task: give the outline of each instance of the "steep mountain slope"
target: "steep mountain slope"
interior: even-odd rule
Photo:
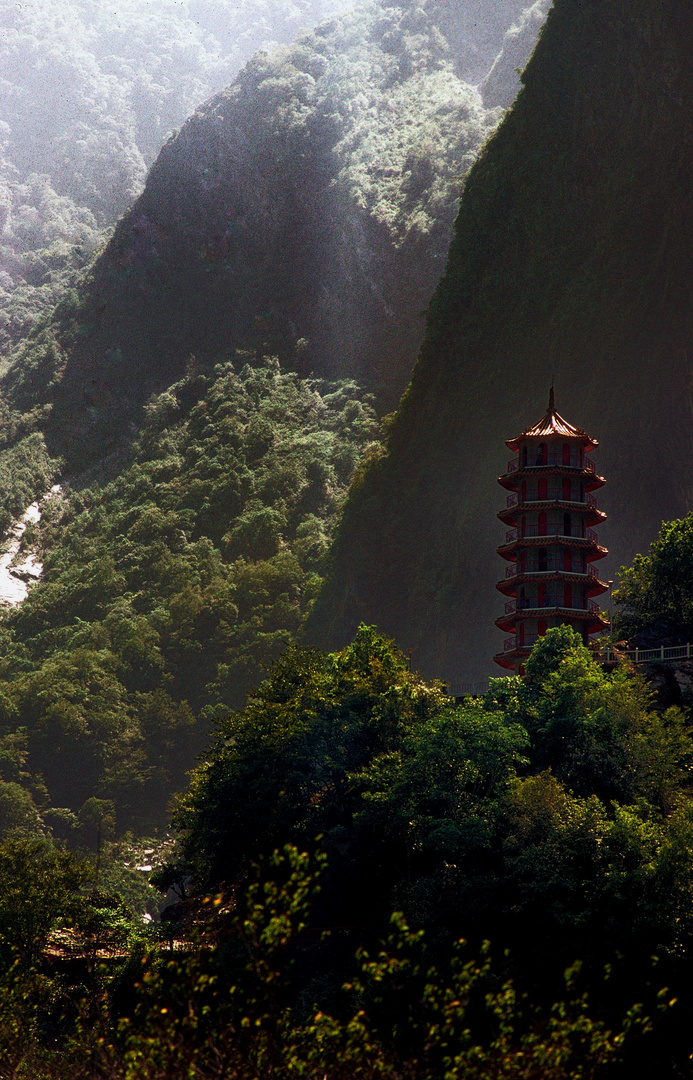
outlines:
[[[64,375],[48,348],[20,359],[8,384],[25,383],[22,404],[56,396],[52,435],[60,451],[90,439],[98,449],[158,380],[161,386],[179,376],[190,353],[210,357],[235,347],[271,347],[290,368],[336,376],[365,377],[394,403],[406,382],[423,330],[422,313],[442,272],[460,181],[496,117],[485,110],[478,92],[456,76],[432,1],[424,9],[414,0],[400,8],[372,0],[353,13],[324,25],[273,59],[260,53],[232,86],[202,107],[158,156],[142,196],[120,223],[77,306],[55,325],[59,348],[65,355]]]
[[[145,422],[128,464],[113,482],[77,492],[66,489],[43,502],[40,522],[26,527],[21,550],[38,550],[44,561],[43,579],[31,587],[23,603],[0,617],[0,837],[8,826],[6,785],[20,785],[32,814],[59,831],[94,797],[110,801],[120,828],[142,829],[165,821],[167,800],[182,787],[206,736],[210,715],[235,709],[295,635],[318,583],[316,576],[354,467],[380,430],[372,408],[352,382],[320,384],[280,372],[277,362],[242,356],[206,375],[194,371],[147,405]],[[27,438],[24,456],[24,485],[31,488],[43,467],[43,485],[50,486],[48,467]],[[7,482],[4,455],[0,453],[0,481]]]
[[[24,409],[54,400],[53,445],[61,453],[78,444],[98,454],[151,391],[180,376],[188,355],[213,356],[230,347],[270,347],[288,367],[322,374],[363,378],[379,393],[385,409],[397,403],[423,335],[423,312],[443,269],[462,176],[498,118],[463,76],[482,76],[493,63],[509,19],[522,15],[522,0],[441,5],[435,0],[394,5],[386,0],[368,0],[350,14],[323,24],[289,49],[269,57],[259,53],[232,86],[203,105],[159,155],[143,192],[97,263],[90,286],[58,311],[48,333],[25,344],[7,385],[12,401]],[[94,245],[95,217],[83,220],[67,202],[64,212],[84,234],[82,246]]]
[[[83,265],[95,247],[106,241],[100,230],[112,226],[142,190],[147,170],[172,130],[181,125],[200,102],[229,83],[257,49],[275,47],[323,19],[351,6],[349,0],[262,0],[215,0],[214,5],[198,0],[122,0],[116,6],[106,0],[45,0],[29,4],[0,3],[0,334],[0,350],[17,341],[66,286],[70,270]]]
[[[468,178],[446,272],[432,304],[422,353],[391,431],[389,449],[352,493],[334,550],[331,576],[313,615],[312,636],[323,642],[346,641],[360,618],[375,623],[413,650],[414,664],[454,681],[488,671],[502,638],[492,625],[502,606],[493,585],[504,569],[494,552],[503,535],[495,514],[503,500],[495,481],[509,455],[502,442],[541,417],[553,376],[560,412],[601,440],[597,461],[609,480],[601,502],[611,518],[600,534],[612,551],[611,567],[628,560],[654,538],[662,520],[681,516],[693,505],[691,363],[693,321],[693,9],[683,0],[661,5],[645,0],[557,0],[524,76],[524,89]]]

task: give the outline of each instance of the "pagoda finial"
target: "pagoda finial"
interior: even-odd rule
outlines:
[[[555,404],[554,387],[552,383],[550,390],[549,402],[548,409],[548,413],[550,414],[555,412]]]

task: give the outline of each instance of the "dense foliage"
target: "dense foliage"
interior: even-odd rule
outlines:
[[[684,519],[663,523],[658,538],[651,544],[648,555],[637,555],[630,567],[621,567],[619,588],[614,593],[614,601],[620,607],[615,619],[615,635],[667,643],[686,643],[693,640],[693,514],[688,514]]]
[[[111,483],[53,496],[44,503],[40,532],[24,534],[44,551],[44,576],[21,607],[5,615],[0,670],[0,733],[6,764],[3,782],[16,798],[2,824],[33,823],[37,812],[59,832],[73,818],[55,813],[61,807],[78,814],[94,798],[116,805],[118,827],[144,828],[163,817],[169,793],[181,787],[203,739],[209,714],[241,706],[246,692],[297,631],[316,586],[318,572],[341,501],[358,459],[379,432],[373,411],[353,384],[317,385],[280,372],[276,361],[246,363],[243,358],[205,373],[196,370],[151,402],[130,462]]]
[[[586,1080],[619,1057],[636,1034],[650,1029],[651,1021],[636,1004],[614,1029],[591,1015],[587,997],[575,990],[576,969],[566,973],[565,993],[548,1009],[533,1006],[517,992],[511,979],[500,982],[484,949],[480,961],[469,957],[463,941],[456,943],[452,963],[435,967],[422,934],[410,931],[400,914],[393,916],[391,930],[377,955],[362,952],[353,960],[354,980],[344,988],[351,1001],[344,1017],[296,1006],[292,974],[297,961],[305,959],[307,930],[313,902],[320,889],[320,867],[290,845],[257,870],[247,888],[243,911],[229,908],[222,897],[208,897],[198,915],[198,932],[177,954],[136,945],[126,960],[118,960],[112,946],[125,938],[99,929],[117,924],[104,896],[71,896],[70,903],[80,911],[71,928],[72,959],[83,978],[81,989],[66,973],[56,977],[44,956],[39,971],[19,961],[0,974],[0,1069],[4,1075],[39,1080],[76,1080],[88,1074],[95,1080],[221,1080],[225,1077],[287,1080],[298,1075],[316,1080],[437,1080],[442,1074],[449,1080]],[[393,998],[401,1010],[393,1026]]]
[[[657,950],[686,947],[693,928],[689,883],[693,810],[689,795],[693,743],[680,712],[651,712],[645,686],[623,669],[606,676],[569,628],[552,631],[533,653],[525,680],[495,680],[487,697],[455,705],[439,687],[423,683],[396,649],[365,626],[351,645],[336,654],[290,649],[241,712],[222,719],[212,756],[198,769],[177,816],[195,878],[204,889],[241,882],[251,860],[287,843],[326,851],[329,866],[321,894],[321,917],[326,925],[350,925],[359,936],[383,928],[393,907],[443,936],[461,931],[479,942],[489,935],[519,956],[529,946],[535,955],[535,976],[576,959],[606,958],[618,951],[635,961]]]
[[[0,65],[4,75],[0,90],[0,293],[0,347],[16,341],[50,307],[105,236],[99,231],[114,224],[141,191],[145,174],[164,142],[203,101],[228,84],[258,49],[270,50],[352,5],[345,0],[247,0],[241,5],[224,0],[210,4],[193,0],[120,3],[117,10],[103,0],[45,0],[40,4],[4,5],[0,11]],[[445,6],[443,25],[458,76],[475,83],[487,73],[500,49],[504,31],[523,8],[522,0],[470,0]],[[532,44],[526,42],[518,59],[516,32],[510,62],[502,65],[504,89],[511,100],[518,87],[514,67],[521,66]]]
[[[168,862],[156,876],[163,889],[177,876],[182,901],[169,911],[169,933],[188,942],[178,953],[124,947],[99,969],[88,927],[99,925],[102,942],[127,942],[127,921],[105,893],[81,898],[68,874],[75,863],[36,845],[40,871],[55,876],[59,894],[46,927],[69,915],[83,986],[53,978],[46,931],[37,938],[35,974],[25,959],[12,969],[7,953],[0,1028],[19,1076],[75,1078],[87,1067],[96,1078],[306,1077],[477,1080],[586,1080],[591,1077],[678,1076],[691,1051],[688,970],[693,942],[693,739],[679,711],[654,712],[642,681],[623,668],[606,674],[569,627],[553,630],[534,648],[524,679],[497,680],[483,698],[452,702],[439,684],[425,684],[398,650],[372,628],[361,627],[354,641],[336,655],[292,648],[278,661],[242,711],[218,720],[218,734],[178,811],[183,863]],[[27,840],[0,844],[0,885],[5,866],[26,864]],[[0,889],[0,941],[5,909],[12,908],[12,888]]]
[[[504,572],[494,553],[503,536],[495,516],[502,502],[496,482],[509,457],[503,442],[540,420],[553,375],[559,412],[600,440],[595,464],[608,483],[597,499],[610,516],[598,535],[615,560],[599,564],[605,577],[647,547],[663,522],[687,514],[693,502],[688,464],[693,454],[691,400],[680,388],[689,381],[693,310],[690,291],[693,224],[688,189],[691,130],[686,118],[693,102],[692,8],[683,0],[656,6],[648,0],[556,0],[523,77],[523,90],[467,177],[446,272],[430,308],[426,340],[408,392],[390,430],[389,453],[376,462],[348,505],[336,540],[329,583],[313,614],[312,639],[326,648],[342,647],[361,621],[372,622],[410,648],[422,672],[457,682],[482,677],[502,642],[492,618],[503,610],[493,584]]]

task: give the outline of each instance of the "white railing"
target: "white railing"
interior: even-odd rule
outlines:
[[[614,662],[625,657],[633,663],[641,663],[682,659],[693,659],[693,644],[689,644],[677,646],[661,646],[648,649],[637,649],[614,650],[610,647],[601,650],[600,657],[605,662]]]
[[[693,659],[693,644],[678,646],[662,646],[649,649],[619,650],[616,654],[609,648],[600,651],[597,642],[590,642],[589,646],[594,653],[597,660],[608,663],[626,657],[633,663],[640,663],[684,659]],[[478,681],[447,685],[447,692],[450,697],[461,697],[469,695],[481,695],[487,693],[489,688],[489,679]],[[533,635],[526,639],[522,646],[517,645],[514,637],[505,639],[503,653],[509,653],[519,647],[523,649],[533,646],[540,638]],[[493,678],[512,678],[513,676],[498,675]]]

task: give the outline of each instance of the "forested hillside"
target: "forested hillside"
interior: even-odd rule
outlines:
[[[352,383],[318,385],[281,372],[276,361],[255,361],[250,355],[204,375],[194,371],[151,402],[130,462],[110,484],[60,494],[44,504],[40,529],[28,528],[22,542],[44,554],[44,575],[23,604],[3,619],[0,670],[0,833],[36,827],[75,840],[83,811],[100,798],[118,830],[142,831],[166,824],[168,799],[182,787],[207,734],[211,716],[242,705],[245,695],[297,632],[316,587],[317,573],[354,466],[379,432],[372,408]],[[49,484],[52,473],[33,436],[26,440],[26,484]]]
[[[503,496],[495,481],[510,456],[503,443],[540,418],[553,380],[559,412],[601,440],[596,459],[608,482],[600,502],[610,516],[599,537],[613,552],[611,567],[629,561],[656,536],[662,520],[685,515],[693,503],[689,464],[693,451],[690,376],[693,312],[691,288],[693,233],[690,114],[693,108],[693,11],[681,0],[664,5],[628,0],[556,0],[524,76],[522,92],[467,179],[445,276],[430,307],[425,342],[411,382],[390,432],[389,452],[375,463],[349,501],[333,551],[331,576],[314,612],[312,638],[331,643],[347,641],[361,618],[375,622],[413,652],[416,666],[454,681],[486,672],[502,641],[492,622],[501,609],[494,585],[504,567],[494,553],[504,534],[495,516]]]
[[[367,0],[350,13],[328,21],[284,51],[256,56],[232,85],[200,107],[156,159],[143,194],[124,217],[86,284],[79,286],[43,330],[36,322],[42,306],[56,301],[104,238],[101,227],[136,194],[157,138],[222,69],[213,65],[211,40],[202,35],[197,51],[199,72],[189,57],[178,84],[172,78],[186,24],[175,23],[154,73],[145,65],[136,82],[119,83],[126,60],[86,64],[81,52],[68,53],[64,65],[77,67],[71,93],[100,102],[98,116],[88,113],[69,183],[63,159],[51,166],[49,149],[68,144],[73,129],[59,112],[42,143],[48,177],[31,176],[8,192],[6,268],[6,333],[8,342],[37,326],[15,352],[5,394],[23,412],[40,402],[54,405],[51,451],[88,457],[103,453],[151,391],[180,376],[191,350],[204,357],[234,346],[268,348],[291,370],[365,379],[389,410],[405,386],[424,331],[423,313],[444,267],[461,180],[499,115],[470,83],[486,76],[501,48],[508,23],[522,15],[522,2],[442,5]],[[28,168],[29,149],[15,138],[8,143],[19,170]],[[133,27],[131,68],[149,23]],[[121,104],[120,120],[112,122],[107,87]],[[14,97],[17,129],[22,132],[26,119]],[[122,149],[108,157],[101,143]]]
[[[522,3],[448,5],[368,1],[351,13],[325,22],[284,51],[258,54],[230,87],[201,107],[158,156],[142,194],[86,278],[83,269],[105,238],[111,217],[132,197],[165,129],[267,29],[272,9],[250,7],[213,25],[184,4],[167,25],[163,4],[138,23],[136,5],[116,16],[104,6],[42,6],[5,12],[6,105],[4,259],[6,339],[18,338],[0,407],[0,469],[4,528],[59,478],[63,495],[43,502],[41,526],[26,529],[20,555],[34,550],[44,564],[44,579],[4,621],[2,736],[8,757],[2,829],[41,827],[74,838],[83,807],[96,797],[112,808],[118,830],[162,823],[168,796],[182,784],[214,710],[233,708],[297,631],[317,589],[336,518],[359,460],[377,447],[376,399],[351,379],[323,385],[281,371],[356,373],[380,395],[380,410],[404,383],[423,327],[422,313],[443,262],[461,177],[497,118],[468,80],[487,74]],[[333,9],[306,5],[274,11],[279,29]],[[251,344],[273,344],[284,369],[253,359]],[[241,36],[222,64],[224,34]],[[71,170],[64,154],[76,138]]]

